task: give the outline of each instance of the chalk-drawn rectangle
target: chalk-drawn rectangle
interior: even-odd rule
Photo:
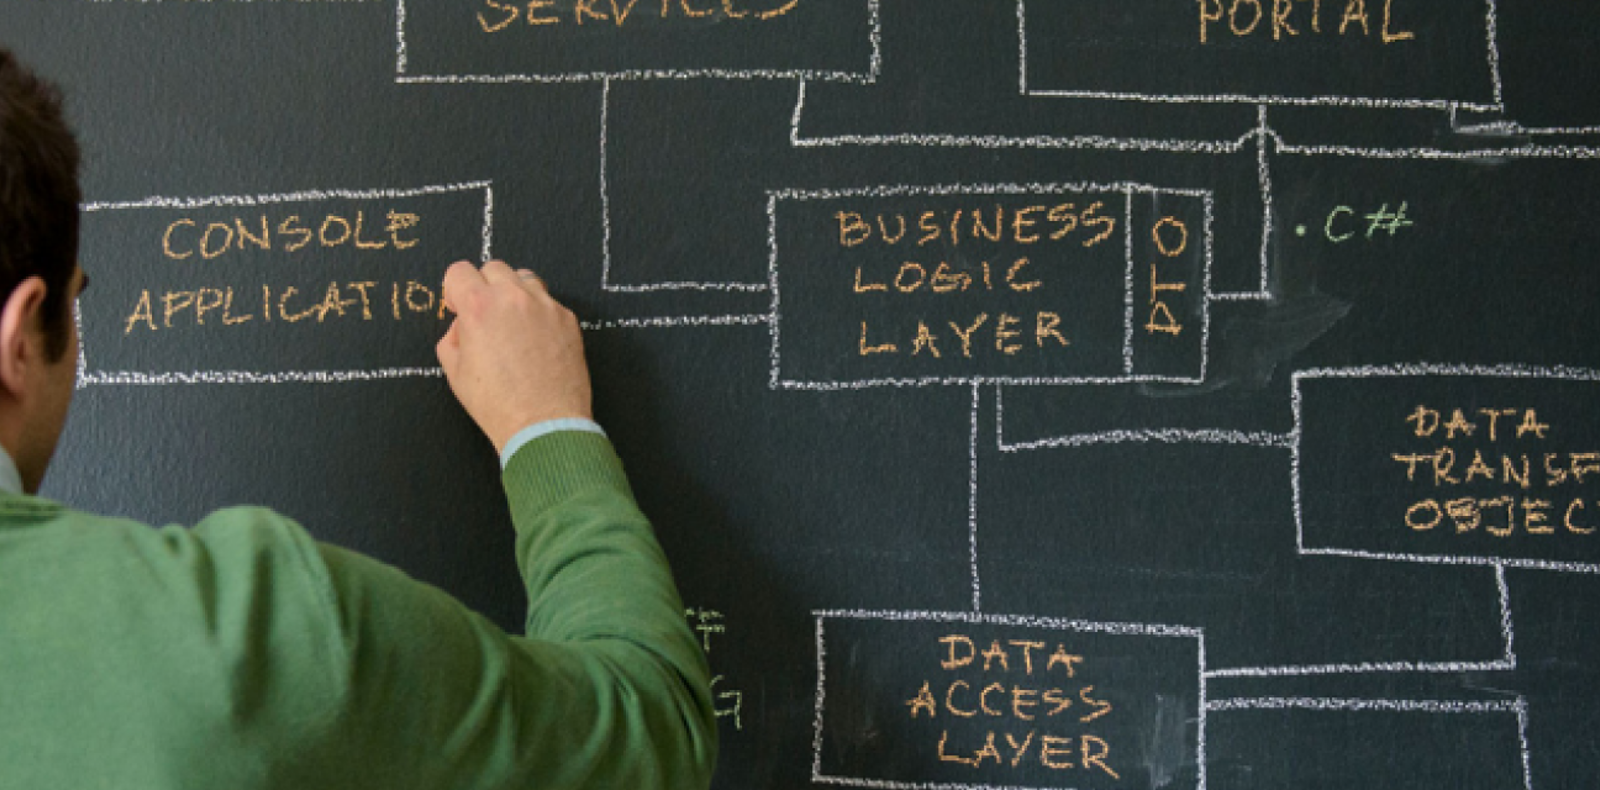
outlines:
[[[1209,277],[1212,252],[1212,197],[1208,194],[1201,200],[1156,193],[1143,200],[1130,191],[1124,228],[1129,262],[1127,304],[1131,314],[1127,323],[1126,367],[1128,375],[1149,378],[1202,379],[1205,373],[1210,323]]]
[[[1592,418],[1600,372],[1508,366],[1496,367],[1412,365],[1304,371],[1295,374],[1294,490],[1301,552],[1401,561],[1501,565],[1587,572],[1600,572],[1600,428]]]
[[[879,70],[879,0],[533,0],[479,0],[449,3],[397,0],[397,77],[400,82],[571,82],[613,79],[810,79],[828,81],[873,82]]]
[[[1163,0],[1100,0],[1068,3],[1018,1],[1022,92],[1037,95],[1163,102],[1283,104],[1500,109],[1502,92],[1495,27],[1496,2],[1438,3],[1409,0],[1368,0],[1358,3],[1299,0],[1201,0],[1192,3]]]
[[[1532,789],[1527,736],[1528,705],[1522,698],[1485,700],[1324,698],[1320,697],[1219,698],[1210,704],[1209,739],[1214,753],[1230,755],[1213,767],[1210,777],[1215,786],[1360,788],[1396,786],[1482,790]]]
[[[1204,787],[1205,696],[1202,635],[1197,629],[1127,623],[1097,623],[1029,617],[919,612],[819,612],[815,624],[819,667],[812,780],[832,784],[895,788],[997,787],[1022,788]]]
[[[154,384],[216,382],[328,381],[437,374],[434,346],[447,320],[438,291],[444,269],[452,260],[489,256],[493,204],[489,183],[473,183],[404,190],[331,190],[278,195],[159,198],[123,203],[95,203],[84,206],[82,262],[93,281],[77,305],[81,330],[80,385],[115,383]]]
[[[773,385],[809,389],[887,385],[967,384],[981,382],[1060,384],[1142,381],[1196,382],[1204,378],[1206,321],[1204,286],[1209,265],[1209,195],[1194,190],[1166,190],[1138,184],[998,184],[773,192],[769,198],[771,261],[769,280],[774,316]],[[1165,225],[1163,239],[1174,256],[1157,258],[1151,234],[1158,219],[1185,225],[1183,241]],[[1152,295],[1172,305],[1153,314]],[[1160,290],[1150,279],[1152,266],[1159,266]]]

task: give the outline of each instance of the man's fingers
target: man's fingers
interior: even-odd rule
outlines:
[[[478,267],[468,263],[454,264],[446,273],[446,302],[457,314],[436,345],[440,364],[452,390],[495,446],[500,448],[518,430],[536,422],[564,417],[589,417],[592,412],[587,373],[582,354],[581,330],[574,315],[551,296],[534,272],[515,269],[501,261],[490,261]]]
[[[467,261],[459,261],[451,265],[446,271],[441,293],[445,308],[458,315],[462,314],[462,306],[472,301],[472,294],[514,285],[537,297],[551,298],[542,279],[528,269],[513,269],[503,261],[493,260],[478,267]]]
[[[516,273],[505,262],[498,260],[491,260],[483,265],[481,272],[483,279],[490,283],[512,283],[520,281]]]
[[[548,292],[542,280],[533,274],[531,270],[523,269],[514,270],[503,261],[495,260],[484,264],[482,271],[483,277],[492,285],[496,286],[513,284],[536,296],[549,297]]]
[[[463,260],[454,263],[448,268],[443,279],[442,296],[446,306],[454,312],[459,312],[455,303],[467,293],[486,284],[483,275],[470,262]]]
[[[436,345],[436,354],[443,369],[447,372],[453,370],[460,353],[459,338],[456,332],[456,325],[453,320],[447,330]]]
[[[516,273],[522,286],[531,292],[537,295],[548,293],[548,287],[540,277],[530,269],[517,269]]]

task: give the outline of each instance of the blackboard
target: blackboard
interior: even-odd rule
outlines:
[[[282,509],[321,538],[373,553],[514,629],[523,608],[493,456],[434,370],[438,279],[449,260],[497,256],[536,269],[584,319],[598,407],[667,550],[714,671],[724,748],[716,787],[1567,788],[1599,785],[1600,425],[1592,409],[1600,390],[1600,94],[1600,7],[1512,0],[453,0],[13,0],[0,11],[0,40],[64,85],[85,148],[81,389],[45,493],[88,509],[170,523],[243,501]]]

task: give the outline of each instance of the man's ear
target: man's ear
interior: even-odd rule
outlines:
[[[42,326],[41,312],[48,288],[40,276],[32,276],[18,284],[0,308],[0,390],[14,398],[20,397],[26,390],[28,375],[37,373],[36,368],[43,363]]]

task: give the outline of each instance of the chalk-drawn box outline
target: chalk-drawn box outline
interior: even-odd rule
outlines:
[[[931,186],[882,186],[845,189],[789,189],[769,191],[767,208],[769,260],[767,289],[771,296],[770,320],[772,339],[770,385],[773,389],[828,390],[857,389],[880,386],[910,387],[996,384],[1001,385],[1109,385],[1134,383],[1203,384],[1209,367],[1211,275],[1214,250],[1214,194],[1209,190],[1158,187],[1130,182],[1107,184],[1084,182],[1041,184],[986,184]],[[1086,192],[1121,193],[1125,197],[1122,218],[1125,256],[1123,374],[1119,376],[1059,376],[1051,377],[973,376],[859,379],[842,381],[791,381],[782,376],[781,325],[781,296],[777,234],[777,205],[782,200],[799,201],[862,197],[883,198],[912,196],[1065,194]],[[1192,377],[1133,373],[1133,347],[1135,330],[1133,204],[1134,195],[1166,195],[1201,199],[1204,213],[1204,247],[1201,278],[1203,286],[1198,302],[1200,313],[1198,373]]]
[[[1514,716],[1524,790],[1533,790],[1531,758],[1527,734],[1530,717],[1526,696],[1518,695],[1514,699],[1481,701],[1434,699],[1386,699],[1318,697],[1268,697],[1223,699],[1210,703],[1209,709],[1216,712],[1261,711],[1308,711],[1320,713],[1460,715],[1507,715]]]
[[[481,261],[492,259],[493,191],[490,180],[440,186],[427,186],[408,189],[353,190],[349,189],[310,190],[291,193],[244,196],[225,195],[196,198],[153,197],[135,201],[85,203],[79,209],[85,213],[108,211],[155,209],[197,209],[224,206],[249,207],[289,203],[338,200],[399,199],[436,196],[483,190],[484,196]],[[95,371],[89,369],[87,348],[80,342],[77,364],[77,388],[100,385],[254,384],[297,383],[321,383],[442,376],[442,370],[437,367],[402,367],[265,373],[247,370],[203,370],[188,372]],[[82,339],[82,310],[75,304],[75,318]]]
[[[1218,94],[1203,95],[1161,94],[1065,89],[1032,89],[1028,83],[1026,8],[1028,0],[1018,0],[1017,8],[1019,43],[1019,88],[1022,96],[1095,99],[1171,104],[1208,104],[1237,103],[1261,105],[1348,106],[1373,108],[1460,110],[1491,113],[1505,111],[1497,34],[1497,0],[1486,0],[1486,53],[1492,96],[1490,103],[1443,99],[1399,99],[1330,95],[1302,97],[1274,95]]]
[[[1291,477],[1297,552],[1302,555],[1343,557],[1359,559],[1434,564],[1506,567],[1574,573],[1600,573],[1600,563],[1591,563],[1467,554],[1422,554],[1374,551],[1333,546],[1307,547],[1305,539],[1301,476],[1302,440],[1302,381],[1325,379],[1397,379],[1431,377],[1448,377],[1533,380],[1541,379],[1600,383],[1600,371],[1574,368],[1553,368],[1517,365],[1476,366],[1418,363],[1399,365],[1309,369],[1297,371],[1291,377],[1291,394],[1294,425],[1291,437]]]
[[[792,79],[863,84],[876,83],[882,67],[880,0],[865,0],[868,14],[870,52],[867,72],[852,72],[798,69],[637,69],[606,71],[500,74],[407,74],[408,50],[406,35],[406,0],[396,0],[396,82],[402,84],[484,84],[608,82],[612,80],[694,79],[755,80],[759,79],[788,80]]]
[[[1125,636],[1195,639],[1197,660],[1195,687],[1197,691],[1195,752],[1197,776],[1195,790],[1206,790],[1206,716],[1208,708],[1205,642],[1203,628],[1137,623],[1100,622],[1018,615],[995,615],[972,612],[949,612],[870,610],[814,610],[817,669],[812,770],[811,780],[818,783],[902,790],[971,790],[998,786],[981,783],[910,782],[826,775],[822,771],[826,693],[826,657],[825,622],[830,619],[967,623],[977,625],[994,625]],[[1047,787],[1019,787],[1006,785],[1003,790],[1061,790]]]

